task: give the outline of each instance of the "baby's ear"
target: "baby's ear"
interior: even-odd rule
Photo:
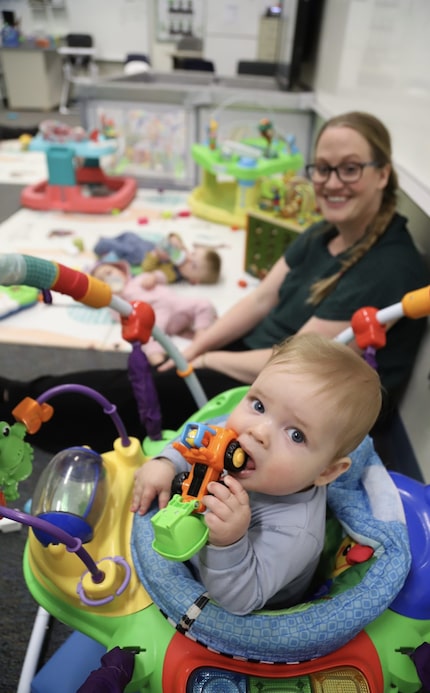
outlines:
[[[344,457],[338,459],[333,462],[315,479],[314,484],[316,486],[321,486],[329,484],[337,478],[348,470],[351,464],[351,459],[348,457]]]

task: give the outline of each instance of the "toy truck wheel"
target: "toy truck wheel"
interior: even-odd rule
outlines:
[[[231,472],[235,472],[239,471],[245,467],[247,462],[248,456],[242,448],[237,440],[232,440],[228,445],[225,452],[224,457],[224,467],[227,471]]]
[[[177,474],[174,478],[172,482],[171,489],[171,495],[172,497],[177,494],[181,495],[182,493],[182,486],[185,480],[188,478],[189,474],[188,472],[182,472]]]

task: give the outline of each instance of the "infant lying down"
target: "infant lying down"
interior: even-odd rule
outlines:
[[[145,289],[142,285],[142,275],[131,276],[129,263],[122,261],[116,262],[99,262],[92,271],[92,275],[110,285],[113,292],[128,301],[142,301],[150,304],[155,313],[155,324],[169,336],[179,335],[185,338],[192,338],[196,333],[209,327],[215,320],[217,316],[214,306],[208,299],[197,296],[180,294],[168,285],[162,284],[157,284],[151,289]],[[158,365],[163,362],[166,356],[162,346],[153,337],[143,348],[151,365]]]

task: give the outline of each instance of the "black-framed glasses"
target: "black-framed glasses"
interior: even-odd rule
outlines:
[[[364,168],[371,166],[379,166],[378,162],[374,161],[370,162],[348,162],[342,163],[336,166],[329,166],[328,164],[316,163],[307,165],[305,169],[308,176],[314,183],[324,183],[328,181],[332,172],[335,172],[339,180],[344,183],[356,183],[362,176]]]

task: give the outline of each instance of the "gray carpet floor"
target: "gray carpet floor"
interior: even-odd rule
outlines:
[[[17,689],[22,667],[38,606],[28,591],[23,577],[22,562],[27,533],[27,529],[23,527],[18,531],[0,533],[0,543],[2,558],[0,572],[0,622],[1,626],[0,647],[0,693],[14,693]],[[36,449],[32,476],[20,484],[20,498],[12,504],[17,508],[24,509],[25,504],[31,497],[36,482],[51,456]],[[42,647],[40,665],[46,662],[71,633],[70,628],[52,619]]]

